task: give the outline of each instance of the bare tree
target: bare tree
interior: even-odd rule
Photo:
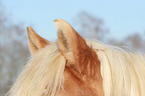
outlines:
[[[22,26],[21,24],[17,25],[11,24],[9,20],[3,11],[1,10],[2,8],[0,7],[0,40],[0,96],[5,96],[3,95],[7,92],[11,85],[15,80],[15,79],[19,73],[19,72],[24,64],[25,64],[26,60],[26,58],[29,54],[27,45],[25,31]]]
[[[144,34],[142,35],[138,33],[133,33],[135,34],[131,34],[119,41],[120,40],[111,39],[108,41],[112,44],[122,46],[128,46],[133,49],[137,49],[143,51],[144,51],[145,47],[144,43],[145,45],[145,41]]]
[[[82,35],[86,37],[90,37],[94,39],[102,40],[102,42],[105,38],[103,37],[107,37],[106,36],[109,32],[109,30],[108,29],[104,27],[104,23],[102,19],[100,18],[93,17],[93,16],[85,12],[82,12],[78,14],[77,18],[76,22],[77,20],[77,26],[80,33]]]
[[[121,46],[128,46],[134,49],[135,47],[135,49],[144,50],[145,48],[145,38],[144,38],[145,36],[140,35],[142,34],[136,33],[132,34],[127,36],[128,37],[121,39],[123,40],[117,40],[111,37],[106,37],[110,34],[109,33],[108,29],[104,27],[104,23],[102,19],[95,17],[91,15],[86,12],[81,12],[77,17],[76,24],[79,31],[83,36],[90,38],[92,38],[103,41],[103,42],[107,42],[107,43],[116,45]]]

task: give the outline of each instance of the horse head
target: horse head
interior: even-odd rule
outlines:
[[[84,38],[79,35],[72,27],[70,24],[65,21],[61,19],[57,19],[56,18],[55,23],[57,30],[58,38],[57,43],[60,51],[66,60],[64,72],[64,90],[61,89],[60,92],[61,95],[59,96],[103,96],[102,79],[100,69],[100,62],[98,58],[97,53],[89,46],[87,44]],[[28,27],[28,36],[29,46],[32,56],[36,54],[38,50],[39,51],[41,50],[46,46],[50,46],[48,45],[52,43],[36,34],[34,31],[31,27]],[[47,95],[46,93],[48,93],[46,89],[46,91],[47,92],[43,94]]]

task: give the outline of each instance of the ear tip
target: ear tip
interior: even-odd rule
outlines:
[[[28,34],[30,33],[33,34],[31,33],[35,34],[35,32],[32,27],[28,26],[27,28],[27,32]]]
[[[62,19],[55,19],[54,21],[55,25],[58,30],[61,29],[66,28],[70,28],[71,26],[69,23]]]
[[[60,19],[55,19],[54,22],[59,22],[64,21],[66,20]]]
[[[62,19],[55,19],[54,21],[55,25],[69,25],[69,23]]]
[[[64,20],[60,19],[56,19],[55,18],[54,23],[58,31],[61,27],[62,29],[61,25],[62,27],[62,21]]]
[[[30,35],[36,34],[34,30],[33,31],[32,27],[28,26],[27,29],[27,33],[28,37]]]
[[[27,31],[30,31],[32,28],[33,27],[27,26]]]

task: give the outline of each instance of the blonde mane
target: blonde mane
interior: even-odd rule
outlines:
[[[48,94],[51,96],[54,96],[57,92],[62,87],[63,83],[63,76],[65,64],[66,61],[59,51],[58,47],[56,43],[53,43],[51,44],[40,51],[34,56],[33,56],[25,67],[21,74],[18,78],[16,82],[12,87],[10,91],[9,91],[7,95],[10,96],[42,96],[42,95],[47,87]]]
[[[104,96],[145,96],[145,54],[137,52],[133,52],[131,49],[126,51],[127,50],[118,47],[110,46],[100,43],[92,41],[88,41],[89,45],[94,45],[92,46],[95,50],[100,60],[101,64],[101,72],[103,80],[103,84]]]
[[[145,96],[145,55],[143,54],[130,52],[120,48],[119,47],[109,46],[98,42],[92,41],[87,40],[87,44],[92,47],[97,54],[101,63],[101,72],[103,80],[103,84],[104,96]],[[64,57],[61,54],[58,48],[58,47],[57,43],[53,43],[51,44],[40,51],[34,56],[33,56],[25,67],[23,71],[19,77],[16,82],[12,87],[8,94],[8,96],[41,96],[44,92],[44,90],[47,86],[48,93],[51,96],[55,96],[56,93],[59,92],[60,88],[63,87],[64,76],[63,75],[66,61]]]

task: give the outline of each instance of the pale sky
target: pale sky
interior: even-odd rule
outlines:
[[[122,38],[129,34],[133,32],[141,32],[141,33],[145,32],[145,0],[1,0],[2,3],[6,9],[5,10],[9,17],[14,23],[18,23],[22,22],[24,23],[24,27],[31,26],[32,26],[37,33],[46,38],[50,40],[53,40],[57,38],[56,31],[56,29],[53,21],[58,18],[64,19],[74,26],[73,22],[76,17],[77,19],[77,14],[83,11],[87,12],[95,17],[95,16],[103,19],[105,27],[109,29],[111,33],[111,36],[118,38]]]

